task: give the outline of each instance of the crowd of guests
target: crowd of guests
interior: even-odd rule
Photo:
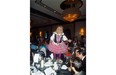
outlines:
[[[73,39],[68,40],[63,33],[62,30],[63,32],[63,28],[64,27],[60,26],[56,29],[56,32],[54,32],[50,39],[38,38],[37,38],[36,42],[32,40],[31,39],[30,46],[30,64],[31,66],[33,64],[33,60],[34,54],[39,52],[43,57],[50,57],[51,53],[55,54],[54,55],[54,59],[57,60],[61,60],[66,63],[66,64],[68,67],[68,71],[70,71],[71,75],[86,75],[86,40],[84,36],[81,36],[79,40],[77,37],[71,38]],[[59,42],[57,39],[57,35],[58,35],[61,34],[60,37]],[[66,40],[66,42],[63,42],[61,41],[65,41]],[[55,40],[53,39],[55,36]],[[58,51],[58,49],[60,50],[62,51]],[[67,43],[67,39],[68,41]],[[66,43],[66,47],[65,45]],[[63,48],[60,48],[61,47]],[[68,50],[65,50],[66,49]]]
[[[85,75],[86,73],[86,51],[85,42],[85,38],[81,37],[84,39],[78,40],[75,38],[74,37],[71,43],[68,43],[68,48],[67,52],[61,55],[61,60],[64,60],[62,61],[67,62],[68,69],[71,73],[73,75]],[[43,52],[43,55],[41,56],[46,57],[50,57],[50,54],[53,53],[49,51],[47,45],[48,47],[49,41],[49,39],[43,39],[41,40],[42,39],[38,40],[38,43],[31,42],[30,45],[30,66],[33,62],[33,58],[35,53],[39,52]]]

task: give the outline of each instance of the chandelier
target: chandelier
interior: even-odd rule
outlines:
[[[81,13],[78,9],[71,7],[72,8],[68,8],[63,11],[62,15],[63,19],[67,21],[72,22],[79,18],[81,14]]]
[[[62,12],[62,16],[65,21],[72,22],[76,20],[80,17],[81,13],[79,9],[81,6],[82,8],[83,2],[80,0],[67,0],[63,2],[62,2],[60,6],[62,10],[63,9],[65,11]]]

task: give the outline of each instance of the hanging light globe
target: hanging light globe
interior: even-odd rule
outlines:
[[[80,17],[81,13],[82,12],[78,11],[80,10],[74,7],[70,7],[72,8],[68,8],[63,11],[62,14],[63,19],[66,21],[72,22],[76,20]]]
[[[83,1],[81,0],[66,0],[64,1],[60,4],[60,8],[65,11],[62,12],[62,18],[66,21],[72,22],[78,19],[81,15],[81,11],[79,10],[83,5]]]

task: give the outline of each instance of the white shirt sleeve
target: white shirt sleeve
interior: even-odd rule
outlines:
[[[53,33],[52,36],[50,38],[51,41],[53,41],[55,36]]]
[[[68,39],[64,34],[63,36],[63,41],[69,40]]]

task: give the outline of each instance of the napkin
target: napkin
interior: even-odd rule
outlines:
[[[31,73],[31,75],[35,75],[35,73]]]
[[[49,61],[45,63],[46,68],[47,67],[52,66],[52,62],[49,62]]]
[[[67,68],[67,66],[66,65],[62,65],[61,69],[66,70]]]
[[[58,67],[57,62],[54,62],[54,70],[58,70]]]
[[[51,74],[56,75],[56,72],[50,67],[46,69],[44,70],[46,71],[44,71],[46,75],[53,75]]]
[[[53,61],[53,52],[50,56]]]
[[[30,69],[32,69],[31,72],[33,71],[34,74],[35,72],[36,74],[37,70],[35,66],[30,66]]]
[[[44,73],[38,70],[39,71],[34,74],[36,75],[46,75]]]
[[[34,57],[34,62],[37,63],[38,63],[39,59],[41,59],[41,56],[39,54],[35,54]]]
[[[41,65],[40,63],[42,69],[44,66],[44,60],[41,60]]]

